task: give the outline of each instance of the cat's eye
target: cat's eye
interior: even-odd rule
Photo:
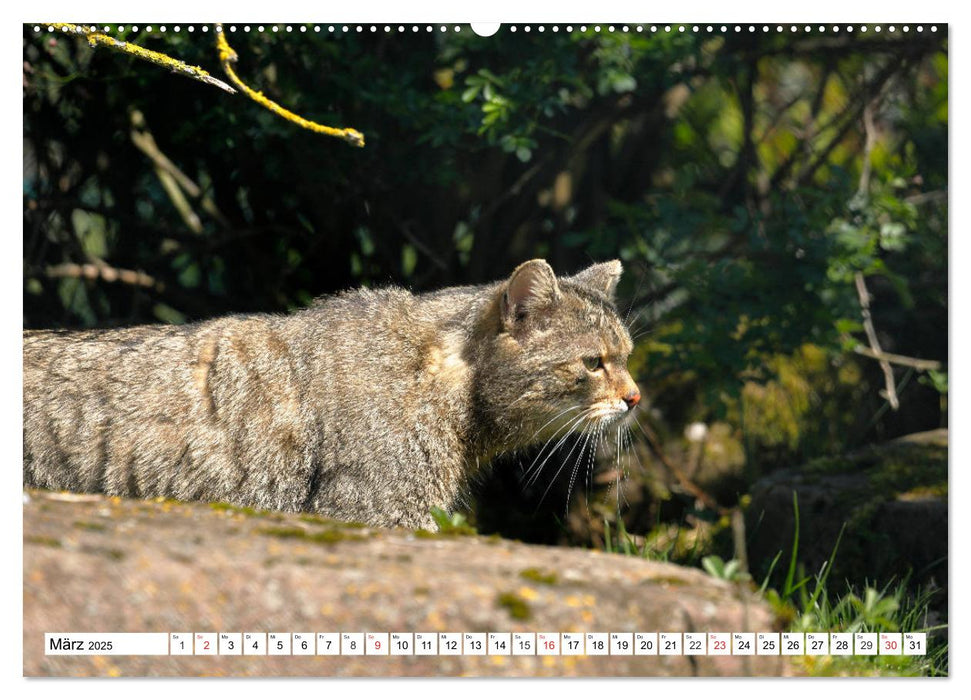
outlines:
[[[583,363],[588,371],[593,372],[603,368],[603,362],[602,357],[598,356],[592,356],[583,358]]]

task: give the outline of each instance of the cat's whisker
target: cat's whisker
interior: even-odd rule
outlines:
[[[570,428],[567,432],[550,452],[536,470],[532,480],[534,484],[538,479],[543,469],[556,452],[568,438],[576,432],[576,428],[578,424],[587,418],[587,414],[581,414],[574,422],[570,424]],[[573,446],[563,459],[564,462],[568,461],[580,442],[580,437],[585,435],[586,431],[579,431],[579,435]],[[553,477],[552,481],[556,481],[556,476],[559,475],[559,470]]]
[[[616,477],[616,499],[617,517],[620,518],[620,502],[621,480],[621,469],[620,465],[621,449],[621,433],[622,425],[618,425],[616,432],[616,448],[615,461],[616,465],[615,469]]]
[[[556,428],[547,440],[543,444],[532,464],[525,471],[527,474],[544,452],[545,448],[565,430],[569,433],[569,429],[580,416],[572,418],[568,418],[564,424]],[[568,408],[562,411],[551,419],[539,429],[533,433],[531,440],[535,437],[550,424],[565,414],[572,410],[580,409],[579,405]]]
[[[592,478],[595,466],[596,457],[602,447],[604,431],[609,422],[609,419],[601,419],[598,423],[594,432],[594,437],[590,452],[586,461],[585,496],[585,507],[589,513],[589,498],[593,488]]]
[[[646,279],[646,274],[642,273],[639,278],[637,286],[634,293],[630,298],[630,302],[624,318],[624,325],[626,326],[631,313],[634,310],[635,302],[639,296]],[[640,308],[635,314],[635,319],[640,312]]]
[[[599,454],[601,454],[607,443],[607,430],[610,423],[605,421],[601,426],[595,450],[588,465],[588,481],[592,492],[593,484],[593,475],[596,465],[596,459]]]
[[[623,478],[626,479],[630,478],[630,459],[633,445],[632,444],[632,435],[628,426],[624,424],[624,432],[622,436],[626,461],[623,472]],[[625,505],[628,505],[627,501],[625,496]]]
[[[542,395],[535,392],[526,392],[521,395],[506,406],[507,410],[515,405],[520,402],[528,398],[535,398]]]
[[[572,495],[573,486],[580,461],[585,451],[591,437],[592,432],[586,431],[583,444],[572,471],[570,479],[568,483],[568,490],[566,498],[565,516],[568,516],[570,499]],[[566,465],[573,451],[572,449],[551,480],[541,499],[541,503],[545,497],[563,469]]]
[[[574,445],[563,459],[560,465],[543,494],[539,502],[542,503],[553,484],[555,484],[564,467],[567,465],[577,446],[583,445],[577,458],[578,463],[582,456],[590,439],[592,433],[585,429],[580,435]],[[555,451],[554,449],[540,467],[536,475],[538,477],[540,472]],[[572,488],[572,478],[569,486]],[[569,501],[569,493],[567,499],[567,504]]]
[[[592,481],[595,460],[600,448],[602,444],[602,438],[607,424],[606,420],[599,422],[595,433],[593,446],[587,462],[586,477],[586,499],[589,500],[589,495],[592,491],[593,486]]]
[[[577,404],[561,411],[555,415],[542,426],[534,432],[530,438],[531,440],[537,437],[546,427],[565,414],[572,410],[578,409],[582,408],[580,404]]]
[[[602,429],[603,419],[599,419],[593,427],[591,447],[588,457],[583,463],[587,465],[582,476],[582,482],[584,486],[584,508],[589,513],[589,498],[591,490],[591,472],[590,465],[597,451],[598,445],[598,440]]]
[[[546,464],[559,447],[568,439],[575,429],[582,421],[586,419],[590,409],[586,409],[588,410],[582,413],[565,426],[566,431],[559,441],[549,452],[544,460],[530,477],[525,484],[527,488],[536,482]],[[527,475],[532,470],[534,465],[541,457],[546,446],[555,439],[563,428],[561,428],[547,442],[527,471]],[[573,450],[571,449],[570,455]]]
[[[641,338],[651,333],[654,329],[650,324],[646,324],[634,332],[630,333],[631,339],[634,344]]]
[[[561,462],[560,467],[553,476],[537,503],[537,509],[542,504],[553,485],[556,483],[557,479],[563,468],[573,454],[577,447],[586,442],[589,438],[589,434],[581,433],[576,435],[576,439],[570,450]],[[537,477],[542,469],[553,453],[551,453],[544,462],[537,473]],[[583,449],[580,450],[582,455]]]
[[[630,463],[630,457],[633,456],[642,474],[646,473],[646,470],[639,458],[639,457],[635,448],[635,436],[629,425],[626,425],[628,437],[628,466]]]
[[[590,468],[597,450],[599,438],[601,431],[602,423],[598,423],[591,432],[591,439],[589,443],[589,452],[584,452],[579,455],[574,470],[572,480],[576,483],[576,477],[580,472],[581,465],[584,467],[584,472],[581,476],[581,482],[584,486],[584,505],[587,510],[589,509],[589,495],[591,487],[590,478]]]
[[[632,318],[630,323],[626,324],[628,329],[629,334],[633,336],[635,333],[639,333],[644,329],[650,327],[656,320],[641,310]]]

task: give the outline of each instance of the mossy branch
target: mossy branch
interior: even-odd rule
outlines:
[[[216,24],[216,43],[220,61],[224,71],[231,82],[250,98],[268,110],[289,121],[311,131],[339,138],[354,146],[361,147],[365,146],[364,135],[360,132],[352,128],[336,128],[323,125],[305,119],[270,100],[261,93],[252,89],[240,80],[233,69],[232,64],[238,60],[238,55],[228,44],[221,24]]]
[[[84,36],[92,47],[104,46],[166,68],[172,71],[214,86],[235,95],[237,90],[225,82],[214,77],[198,66],[192,66],[159,52],[149,50],[128,42],[120,41],[89,27],[67,23],[49,23],[48,26],[62,31]],[[281,117],[308,130],[339,138],[354,146],[361,147],[365,145],[364,134],[352,128],[334,128],[308,120],[282,107],[248,86],[237,76],[231,65],[239,59],[237,53],[228,45],[221,24],[216,24],[216,39],[219,58],[223,68],[230,80],[241,91],[257,103]]]
[[[197,66],[191,66],[183,62],[158,52],[149,50],[128,42],[119,41],[100,32],[92,30],[81,25],[65,23],[52,23],[47,26],[85,36],[91,47],[104,46],[165,68],[185,76],[219,88],[231,94],[235,94],[236,90],[228,84],[212,76],[205,70]]]

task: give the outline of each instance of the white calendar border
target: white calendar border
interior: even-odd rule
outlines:
[[[734,3],[729,7],[713,0],[698,0],[689,4],[645,7],[642,3],[601,1],[593,12],[634,18],[649,14],[652,21],[746,20],[856,22],[874,19],[873,15],[902,20],[940,21],[953,16],[947,4],[933,0],[918,3],[888,0],[868,9],[844,0],[818,0],[813,3]],[[422,21],[444,19],[490,21],[496,20],[577,21],[593,14],[587,3],[570,8],[563,3],[538,10],[519,0],[500,0],[477,6],[415,0],[403,6],[385,1],[368,4],[332,4],[309,12],[305,3],[277,1],[272,11],[282,19],[307,20],[322,18],[337,21]],[[98,3],[92,14],[99,19],[123,17],[128,21],[193,19],[216,21],[221,13],[243,22],[251,12],[264,19],[265,5],[234,5],[222,0],[205,5],[177,0],[158,6],[111,1]],[[0,648],[5,680],[18,679],[22,690],[29,683],[32,698],[64,700],[65,688],[79,680],[67,678],[52,684],[23,678],[23,634],[8,634],[0,637]],[[84,679],[85,686],[95,690],[100,698],[129,700],[135,684],[141,700],[170,699],[173,685],[139,678],[118,684],[108,679]],[[8,267],[0,277],[7,299],[15,300],[1,313],[10,314],[3,327],[9,329],[19,324],[21,242],[12,243],[10,235],[3,259]],[[968,242],[952,235],[949,274],[953,275],[949,313],[953,321],[954,309],[971,307],[971,276],[952,274],[954,269],[968,269]],[[790,679],[737,679],[732,685],[740,691],[784,691],[787,700],[818,699],[818,686]],[[414,680],[417,692],[456,692],[469,700],[494,699],[495,685],[464,679]],[[966,182],[971,156],[967,146],[968,130],[954,129],[951,134],[949,189],[953,192]],[[950,376],[949,414],[954,422],[967,418],[968,379],[963,370]],[[69,17],[77,13],[77,3],[55,0],[39,6],[17,5],[12,12],[22,13],[18,23],[43,19],[25,14],[42,12],[45,17]],[[949,74],[968,74],[966,25],[950,30],[955,38],[949,54]],[[320,692],[319,679],[260,680],[259,692]],[[22,558],[7,570],[4,591],[23,621]],[[5,99],[11,99],[13,71],[20,72],[20,42],[0,42],[8,79]],[[1,192],[12,198],[21,188],[22,164],[11,157],[4,165]],[[18,508],[5,508],[5,532],[13,551],[22,544],[22,518]],[[636,693],[644,679],[590,680],[577,690],[588,696],[593,685]],[[8,374],[7,415],[17,415],[22,408],[20,371],[16,370]],[[968,509],[949,509],[949,543],[953,554],[954,533],[967,531]],[[3,443],[12,454],[20,450],[19,422],[7,420],[1,426]],[[966,204],[954,196],[950,210],[952,231],[968,230]],[[948,614],[952,629],[963,630],[968,610],[958,596],[952,597]],[[960,438],[963,426],[951,430],[951,464],[965,464],[968,450]],[[948,101],[951,114],[968,115],[967,91],[957,90],[953,79]],[[384,679],[333,680],[329,683],[347,683],[349,689],[383,691],[389,687]],[[969,345],[966,327],[954,323],[950,356],[964,355]],[[538,682],[531,679],[507,679],[502,692],[534,693]],[[6,367],[19,368],[19,347],[9,340],[1,346]],[[949,634],[952,663],[967,656],[963,635]],[[212,691],[214,685],[207,679],[185,679],[178,684],[178,690]],[[949,557],[950,580],[966,580],[966,560]],[[951,469],[951,492],[967,494],[965,472]],[[957,683],[934,683],[935,698],[957,697]],[[676,680],[651,678],[651,684],[676,684],[679,694],[691,695],[686,684]],[[12,482],[20,477],[13,468],[4,472],[11,483],[5,494],[20,494]],[[20,130],[12,129],[5,134],[10,146],[21,138]],[[711,684],[691,687],[710,695]],[[558,693],[568,690],[561,682],[557,684]]]

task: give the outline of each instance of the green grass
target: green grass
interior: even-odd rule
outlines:
[[[650,537],[636,538],[627,532],[622,519],[618,519],[616,532],[613,532],[608,520],[604,518],[604,547],[607,552],[633,556],[652,561],[679,563],[693,562],[698,560],[704,545],[700,536],[696,536],[688,548],[682,547],[682,539],[679,534],[663,546],[658,546],[659,538]]]
[[[797,632],[928,632],[928,648],[925,656],[871,656],[833,657],[832,662],[821,666],[818,671],[825,674],[943,676],[948,675],[948,648],[945,634],[946,624],[930,624],[930,603],[932,591],[910,591],[907,580],[892,582],[882,587],[865,582],[861,590],[848,582],[837,588],[830,584],[829,579],[843,533],[842,528],[829,558],[816,574],[806,575],[804,569],[798,562],[799,533],[800,526],[798,500],[793,493],[794,528],[793,543],[785,578],[781,590],[768,589],[769,578],[782,553],[777,555],[759,590],[789,624],[789,630]]]
[[[437,534],[444,535],[456,535],[469,536],[477,534],[475,528],[468,523],[465,516],[460,513],[450,514],[439,508],[433,507],[430,512],[432,517],[439,529]]]
[[[814,574],[807,574],[798,559],[800,527],[798,501],[793,493],[794,529],[792,548],[780,589],[769,588],[770,579],[783,554],[782,550],[774,558],[758,591],[772,607],[778,617],[790,632],[927,632],[927,653],[923,656],[854,656],[800,657],[810,675],[881,676],[948,676],[948,658],[947,623],[934,623],[930,607],[933,590],[911,590],[906,579],[891,582],[881,587],[866,580],[861,588],[847,581],[838,586],[829,580],[843,534],[842,529],[827,562]],[[619,522],[617,532],[612,535],[609,524],[605,521],[605,551],[659,561],[671,561],[676,539],[667,550],[652,549],[646,540],[640,547]],[[702,567],[713,577],[755,587],[747,573],[742,571],[735,560],[724,561],[717,555],[702,558]]]

